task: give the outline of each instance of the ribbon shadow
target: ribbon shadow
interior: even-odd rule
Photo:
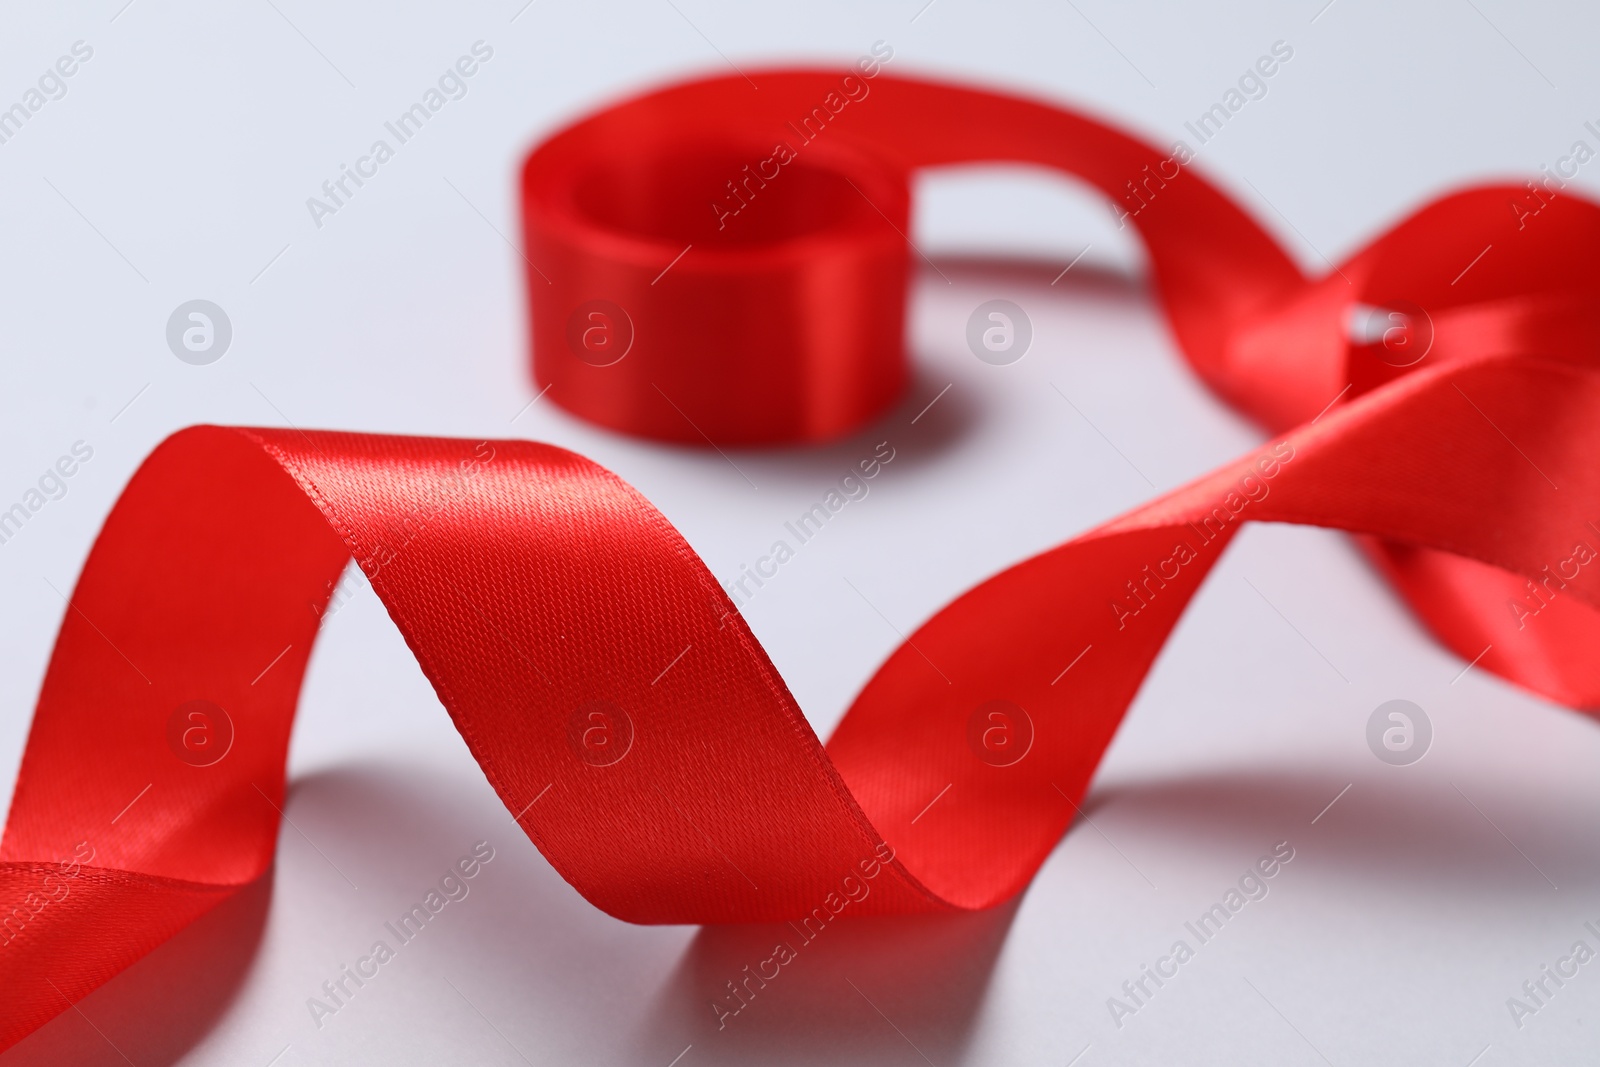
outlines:
[[[1437,775],[1419,776],[1406,767],[1354,776],[1334,770],[1308,768],[1299,773],[1241,769],[1112,784],[1095,789],[1085,804],[1088,817],[1114,836],[1137,833],[1148,846],[1169,852],[1244,853],[1287,839],[1303,858],[1296,861],[1318,867],[1318,881],[1343,892],[1364,892],[1376,885],[1420,899],[1535,901],[1546,905],[1555,887],[1587,897],[1600,889],[1600,856],[1570,847],[1574,835],[1583,833],[1583,819],[1572,814],[1572,792],[1553,788],[1546,794],[1509,786],[1505,781],[1447,780]]]
[[[975,1018],[1019,901],[983,912],[952,916],[839,919],[807,939],[789,924],[706,927],[695,936],[634,1039],[641,1052],[693,1046],[697,1065],[921,1062],[958,1063],[964,1058]],[[775,948],[787,945],[794,955],[769,982],[758,972],[772,973]]]

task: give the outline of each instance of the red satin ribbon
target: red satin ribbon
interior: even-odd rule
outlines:
[[[874,675],[824,749],[720,585],[664,517],[620,479],[579,456],[544,444],[196,426],[170,437],[145,461],[110,514],[73,593],[42,688],[0,852],[0,1045],[11,1045],[267,869],[277,840],[287,739],[304,667],[334,580],[355,556],[499,795],[552,865],[597,907],[636,923],[796,920],[851,896],[854,914],[985,908],[1020,892],[1061,836],[1141,679],[1194,591],[1243,521],[1310,523],[1360,533],[1404,597],[1447,645],[1491,670],[1570,706],[1598,704],[1600,469],[1600,377],[1595,372],[1598,209],[1561,194],[1519,222],[1525,188],[1478,188],[1434,203],[1319,280],[1305,280],[1267,235],[1220,192],[1161,152],[1080,115],[1012,97],[883,75],[844,86],[841,72],[774,72],[681,85],[618,105],[564,131],[532,154],[523,176],[536,372],[559,404],[603,424],[656,438],[741,443],[811,440],[845,432],[878,414],[901,391],[907,172],[919,166],[984,159],[1041,163],[1083,177],[1120,202],[1132,180],[1148,194],[1133,222],[1146,243],[1157,291],[1184,351],[1212,387],[1283,436],[1251,455],[976,586],[928,620]],[[721,227],[713,201],[819,106],[829,121]],[[1406,309],[1387,345],[1351,345],[1344,320],[1353,305]],[[937,817],[911,821],[947,785]],[[828,94],[858,95],[835,114]]]

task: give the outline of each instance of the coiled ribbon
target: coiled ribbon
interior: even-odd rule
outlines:
[[[872,419],[902,391],[909,174],[919,167],[976,160],[1042,164],[1081,178],[1121,204],[1146,245],[1155,290],[1183,351],[1211,387],[1280,436],[1257,452],[979,584],[940,610],[887,659],[824,747],[719,584],[667,520],[625,482],[580,456],[545,444],[199,426],[172,435],[145,460],[106,520],[69,602],[39,698],[0,851],[0,1047],[14,1043],[268,869],[278,833],[289,728],[308,655],[334,583],[350,556],[358,560],[498,795],[553,866],[595,906],[634,923],[715,923],[801,919],[872,882],[856,914],[987,908],[1020,892],[1062,835],[1130,700],[1186,603],[1244,521],[1304,523],[1353,531],[1439,640],[1483,667],[1568,706],[1600,704],[1600,566],[1600,376],[1596,372],[1599,209],[1549,188],[1479,187],[1433,202],[1320,279],[1308,279],[1238,205],[1162,151],[1067,109],[952,85],[866,73],[784,71],[684,83],[613,106],[555,135],[532,154],[521,177],[536,376],[557,403],[600,424],[648,437],[724,444],[803,442],[842,434]],[[1384,336],[1348,332],[1351,308],[1379,309]],[[911,822],[946,787],[935,815]]]

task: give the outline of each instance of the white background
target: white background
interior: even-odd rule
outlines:
[[[1140,285],[1140,256],[1101,205],[1067,182],[989,170],[929,175],[920,187],[915,240],[940,266],[917,281],[910,333],[921,378],[903,407],[860,437],[820,450],[731,454],[645,445],[596,430],[531,397],[513,192],[513,169],[539,137],[602,102],[677,76],[794,61],[848,61],[882,38],[896,49],[891,71],[959,77],[1081,107],[1166,144],[1280,39],[1295,55],[1196,162],[1318,272],[1441,190],[1552,165],[1600,114],[1593,12],[1506,0],[1230,4],[1005,4],[967,0],[739,5],[708,0],[346,5],[260,0],[221,5],[112,0],[88,5],[13,5],[0,20],[0,107],[11,103],[80,38],[95,55],[0,153],[0,508],[11,505],[80,438],[95,456],[0,552],[0,779],[12,780],[66,591],[126,477],[165,434],[201,421],[552,440],[605,463],[649,496],[726,579],[882,439],[898,457],[745,611],[822,736],[898,638],[843,578],[906,631],[975,581],[1208,470],[1260,438],[1194,381]],[[1589,965],[1519,1030],[1505,1001],[1600,921],[1600,730],[1473,669],[1435,646],[1338,534],[1251,526],[1198,596],[1138,698],[1075,826],[1019,903],[963,919],[838,923],[720,1033],[709,998],[777,940],[772,929],[633,928],[595,911],[553,873],[500,807],[369,588],[329,621],[312,662],[293,745],[288,816],[275,873],[5,1055],[0,1064],[668,1063],[1053,1064],[1441,1064],[1569,1063],[1594,1050],[1600,963]],[[498,851],[471,890],[319,1030],[305,1003],[478,838]],[[1277,841],[1297,850],[1263,901],[1251,904],[1119,1030],[1105,1004]],[[480,38],[495,57],[343,210],[316,229],[304,203]],[[964,346],[967,314],[993,296],[1025,306],[1036,331],[1031,352],[1010,368],[982,365]],[[1399,696],[1425,707],[1437,735],[1425,759],[1405,769],[1379,763],[1363,739],[1370,711]],[[211,367],[179,363],[163,340],[169,313],[200,296],[231,316],[233,347]],[[1091,252],[1054,287],[1049,280],[1088,244]]]

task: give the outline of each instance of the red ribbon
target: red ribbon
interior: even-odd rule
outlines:
[[[664,517],[623,481],[580,456],[540,444],[198,426],[173,435],[147,459],[118,500],[83,569],[44,680],[0,852],[0,1046],[16,1042],[268,868],[278,835],[288,729],[319,617],[348,556],[358,560],[499,795],[553,866],[597,907],[632,922],[717,923],[827,917],[846,898],[855,914],[985,908],[1020,892],[1062,835],[1130,699],[1190,597],[1244,521],[1306,523],[1354,531],[1442,642],[1486,668],[1567,705],[1600,704],[1599,585],[1600,379],[1595,372],[1598,209],[1568,196],[1513,187],[1471,189],[1431,204],[1324,277],[1310,281],[1240,208],[1169,155],[1070,111],[996,94],[858,70],[777,72],[683,84],[617,105],[556,135],[532,155],[522,176],[536,373],[555,401],[600,424],[661,439],[753,444],[824,439],[869,422],[902,391],[908,173],[919,166],[986,159],[1046,164],[1090,181],[1121,206],[1146,243],[1156,290],[1184,352],[1213,388],[1282,436],[1247,457],[970,589],[918,629],[868,683],[824,749],[720,585]],[[1345,321],[1354,306],[1382,309],[1386,340],[1352,344]],[[937,817],[911,821],[946,788]]]

